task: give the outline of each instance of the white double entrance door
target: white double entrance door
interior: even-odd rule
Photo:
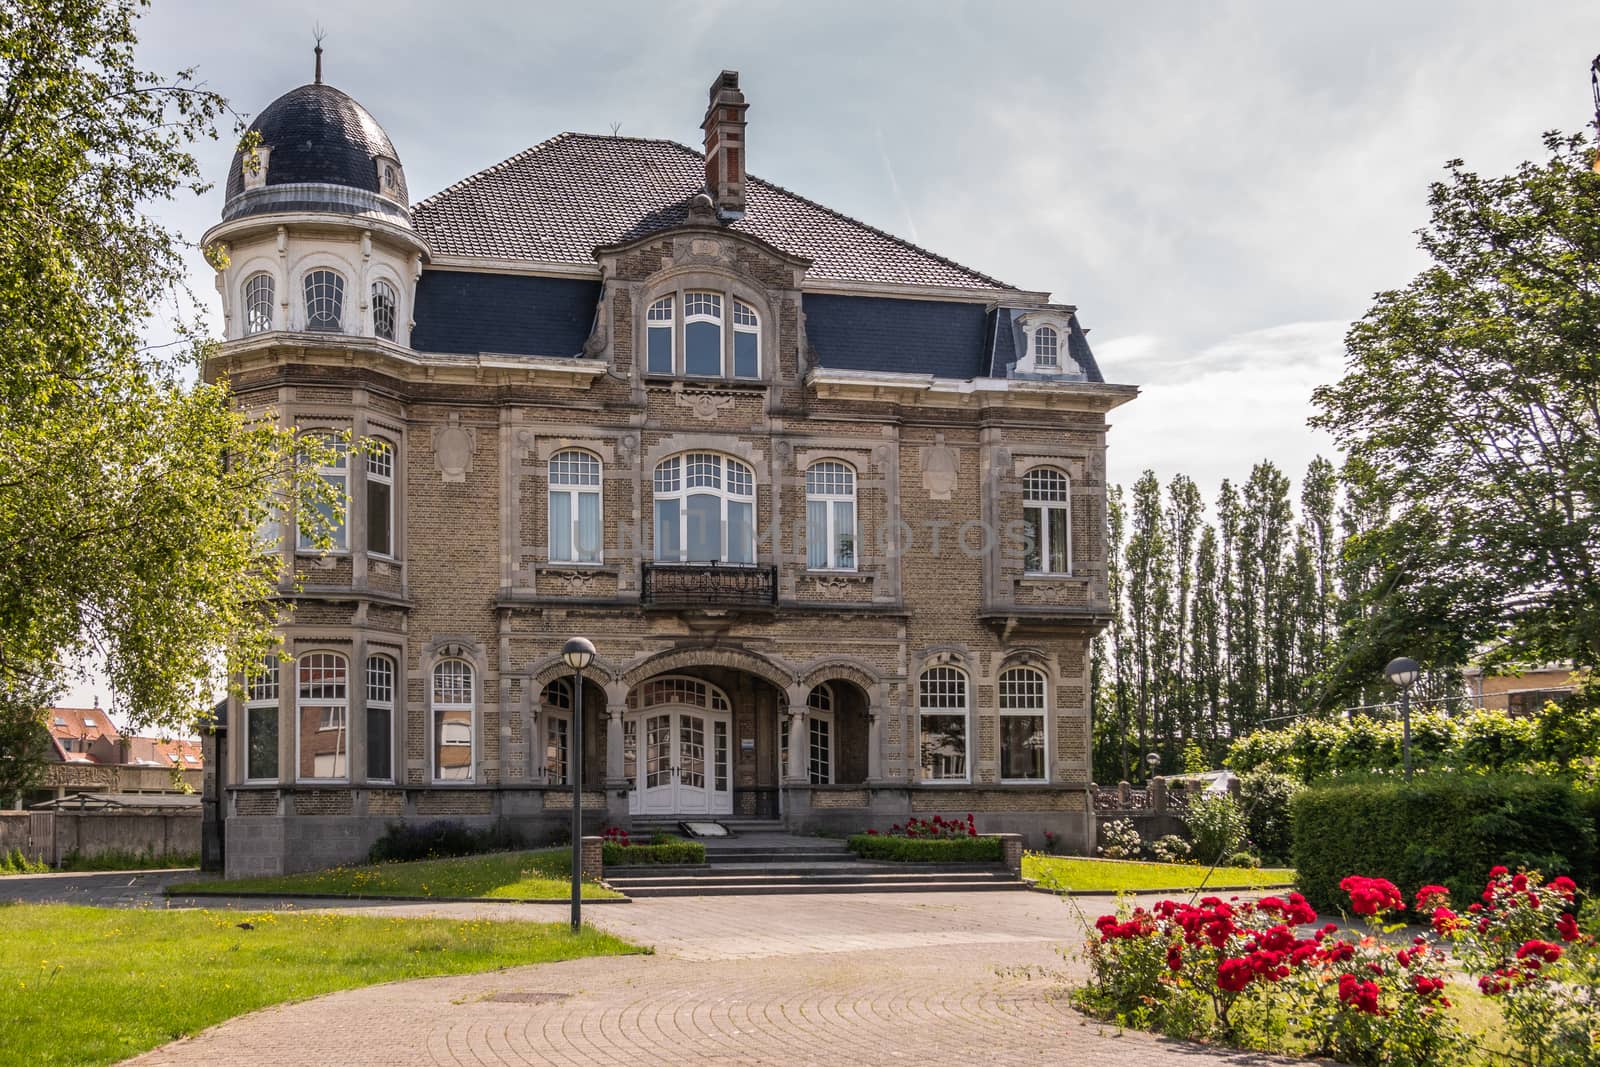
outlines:
[[[630,813],[653,815],[715,815],[732,813],[731,774],[731,716],[726,712],[686,706],[659,706],[629,714],[625,722],[625,750],[635,781],[630,797]]]

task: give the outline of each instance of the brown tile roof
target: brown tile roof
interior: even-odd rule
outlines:
[[[55,707],[48,710],[47,726],[53,738],[58,742],[77,741],[91,743],[103,739],[114,744],[119,738],[119,732],[104,710],[98,707],[86,708]]]
[[[704,187],[703,155],[674,141],[563,133],[459,182],[413,206],[413,225],[437,255],[591,265],[594,248],[640,237],[685,222],[689,199]],[[746,186],[747,214],[730,227],[814,262],[807,276],[814,279],[1007,291],[1011,286],[750,175]]]

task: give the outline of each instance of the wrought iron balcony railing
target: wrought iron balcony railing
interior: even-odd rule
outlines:
[[[679,563],[645,563],[640,600],[645,606],[677,608],[710,607],[773,607],[777,600],[777,570],[775,566]]]

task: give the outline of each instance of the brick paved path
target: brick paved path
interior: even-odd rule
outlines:
[[[939,1060],[951,1064],[1105,1064],[1109,1058],[1140,1065],[1263,1064],[1263,1057],[1230,1054],[1109,1030],[1072,1013],[1061,996],[1061,976],[1077,966],[1060,955],[1079,930],[1072,907],[1048,896],[1020,892],[660,899],[591,909],[585,917],[611,931],[658,948],[655,956],[579,960],[472,976],[430,979],[350,991],[244,1016],[129,1062],[139,1065],[343,1065],[636,1064],[825,1064],[831,1067]],[[563,910],[547,906],[399,905],[371,909],[378,914],[430,914],[560,920]]]

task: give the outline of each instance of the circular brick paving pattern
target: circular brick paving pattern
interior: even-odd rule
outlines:
[[[887,1063],[1104,1064],[1111,1058],[1132,1064],[1262,1063],[1266,1060],[1105,1029],[1069,1010],[1062,981],[1076,965],[1061,954],[1078,927],[1072,911],[1053,898],[1027,893],[984,893],[683,899],[592,909],[587,918],[624,936],[659,947],[657,955],[579,960],[481,975],[423,980],[349,991],[242,1017],[131,1061],[144,1067],[159,1065],[418,1064],[478,1067],[493,1064],[759,1064],[878,1065]],[[557,919],[554,908],[384,907],[381,913],[469,914]]]

